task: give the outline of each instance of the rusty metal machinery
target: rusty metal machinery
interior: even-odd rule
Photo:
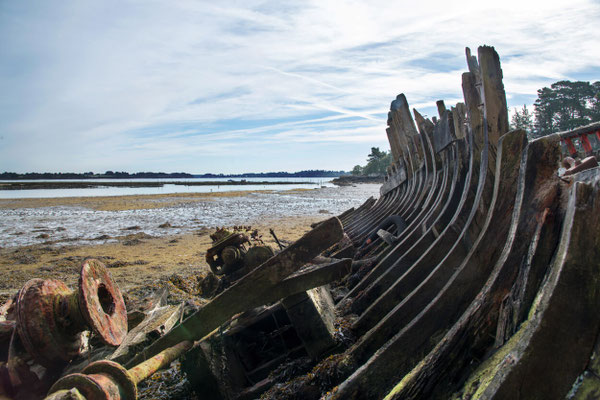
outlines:
[[[46,367],[51,367],[63,364],[79,354],[81,333],[86,330],[92,330],[104,343],[114,346],[119,345],[127,333],[127,319],[125,305],[120,291],[111,278],[109,272],[101,262],[92,259],[84,261],[80,272],[78,290],[72,291],[61,281],[53,279],[33,279],[27,282],[18,294],[16,310],[16,329],[24,346],[30,355],[40,364]]]
[[[84,261],[80,270],[78,290],[70,290],[62,281],[54,279],[33,279],[27,282],[12,301],[4,307],[8,310],[4,316],[9,318],[2,322],[1,336],[6,363],[2,367],[0,373],[3,377],[3,390],[8,393],[17,393],[22,390],[35,392],[46,385],[45,381],[78,355],[84,346],[84,331],[92,331],[103,343],[113,346],[120,345],[127,333],[127,317],[125,305],[121,292],[111,277],[106,267],[99,260],[89,259]],[[34,373],[29,366],[43,366],[42,372]]]
[[[251,239],[246,235],[238,231],[237,226],[232,233],[222,228],[217,230],[210,236],[213,241],[213,246],[207,250],[206,256],[206,260],[212,271],[215,275],[226,275],[238,270],[243,267],[251,269],[259,265],[274,255],[273,251],[270,247],[263,244],[259,239],[252,243]],[[252,240],[256,237],[254,230],[252,233]],[[251,231],[248,226],[245,231]]]
[[[151,358],[128,370],[119,364],[112,361],[104,360],[93,362],[80,373],[70,374],[60,379],[52,386],[46,399],[58,400],[71,399],[104,400],[137,400],[137,384],[150,376],[155,372],[163,368],[179,357],[192,347],[192,341],[184,341],[163,351]]]

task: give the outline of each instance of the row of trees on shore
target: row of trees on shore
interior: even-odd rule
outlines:
[[[373,175],[384,175],[388,166],[390,165],[392,161],[391,152],[387,151],[382,151],[377,147],[371,147],[371,153],[367,156],[367,163],[365,166],[355,165],[351,173],[356,176],[362,175],[366,176]]]
[[[343,171],[315,170],[307,170],[295,172],[277,172],[255,173],[229,174],[214,174],[210,173],[198,175],[180,172],[171,173],[157,172],[139,172],[135,173],[121,172],[115,172],[110,170],[103,173],[86,172],[84,173],[52,173],[48,172],[40,173],[24,173],[6,172],[0,173],[0,180],[44,180],[67,179],[128,179],[151,178],[169,179],[176,178],[268,178],[280,177],[287,178],[293,177],[318,178],[337,177],[347,173]]]
[[[525,129],[532,138],[548,135],[556,132],[570,130],[594,122],[600,121],[600,80],[593,83],[581,81],[560,81],[537,91],[538,97],[533,105],[533,112],[530,112],[525,104],[522,109],[515,109],[511,119],[511,128],[516,129]]]

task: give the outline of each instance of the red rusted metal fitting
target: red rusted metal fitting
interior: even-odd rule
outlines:
[[[98,335],[104,343],[115,346],[119,345],[127,334],[127,319],[126,310],[122,295],[105,266],[99,260],[89,259],[82,264],[79,280],[79,290],[72,291],[61,281],[53,279],[33,279],[27,282],[17,296],[16,329],[27,352],[40,364],[48,368],[64,364],[78,355],[81,347],[82,332],[89,329]]]
[[[570,155],[573,156],[577,154],[577,150],[576,150],[571,138],[564,138],[564,142],[565,142]]]
[[[130,373],[123,367],[119,364],[108,360],[103,360],[92,363],[81,372],[68,375],[62,378],[55,383],[50,390],[49,394],[72,389],[75,389],[88,400],[135,400],[137,397],[137,388],[136,383]]]
[[[189,341],[184,341],[166,349],[149,359],[128,370],[119,364],[108,360],[97,361],[90,364],[80,373],[67,375],[56,382],[49,391],[46,400],[70,399],[69,394],[73,389],[88,400],[135,400],[137,396],[137,384],[159,370],[165,367],[192,347],[193,343]]]
[[[591,154],[593,150],[590,142],[588,138],[587,134],[585,135],[580,135],[579,137],[580,141],[582,144],[587,155]]]

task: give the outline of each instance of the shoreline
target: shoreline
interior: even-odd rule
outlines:
[[[163,187],[166,185],[191,186],[238,186],[261,185],[287,185],[291,183],[287,181],[248,181],[244,179],[236,181],[235,180],[219,181],[162,181],[158,182],[146,181],[97,181],[92,179],[85,181],[56,181],[32,182],[0,182],[0,190],[4,190],[8,191],[15,190],[32,190],[55,189],[87,189],[105,187],[147,188]],[[292,182],[296,185],[314,185],[314,182],[304,181]]]
[[[276,250],[278,246],[268,231],[272,228],[279,239],[285,242],[293,242],[311,229],[310,225],[340,213],[353,206],[358,206],[379,189],[376,185],[359,187],[332,187],[317,189],[295,189],[284,191],[261,190],[203,193],[147,194],[93,197],[75,197],[0,199],[0,216],[5,244],[0,246],[0,270],[4,279],[0,281],[0,305],[16,292],[31,278],[50,278],[63,280],[70,288],[76,288],[80,264],[86,258],[97,258],[106,264],[123,293],[133,294],[167,285],[176,294],[178,290],[175,283],[171,282],[173,276],[196,277],[207,275],[209,269],[205,260],[205,253],[213,244],[209,236],[217,226],[249,225],[261,233],[263,242]]]
[[[81,206],[97,211],[118,211],[167,207],[177,204],[191,203],[203,200],[208,201],[213,201],[219,198],[228,198],[244,196],[254,193],[271,193],[275,191],[271,190],[240,190],[238,191],[210,192],[175,193],[153,194],[130,194],[103,196],[46,197],[42,198],[24,198],[0,199],[0,209],[34,208],[64,206]],[[309,191],[319,189],[300,188],[283,191],[283,193],[289,193]]]

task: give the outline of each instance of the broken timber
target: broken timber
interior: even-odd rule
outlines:
[[[333,217],[317,226],[297,241],[249,273],[194,314],[189,317],[173,330],[155,342],[127,364],[129,366],[139,363],[145,358],[150,357],[167,348],[185,340],[200,340],[236,314],[267,303],[277,300],[281,297],[271,298],[268,293],[273,291],[279,283],[287,284],[284,279],[329,247],[341,240],[343,233],[341,223],[337,218]],[[312,288],[313,284],[308,284],[309,287],[300,287],[302,291]]]

